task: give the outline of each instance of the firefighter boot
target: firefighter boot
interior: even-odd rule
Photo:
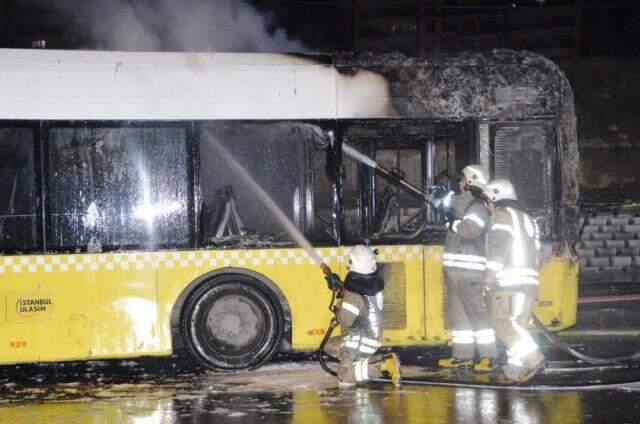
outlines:
[[[525,366],[519,366],[511,364],[507,364],[503,369],[504,376],[508,379],[515,382],[522,383],[527,381],[534,377],[537,372],[545,366],[545,360],[543,355],[536,350],[527,361]]]
[[[482,373],[487,373],[492,371],[497,368],[497,362],[495,358],[490,358],[486,357],[481,359],[474,364],[473,368],[475,372]]]
[[[438,366],[444,368],[468,368],[473,366],[473,359],[460,359],[453,357],[445,359],[438,360]]]
[[[384,356],[388,356],[381,365],[380,370],[385,373],[388,374],[394,386],[399,387],[401,383],[400,361],[395,353],[393,353]]]

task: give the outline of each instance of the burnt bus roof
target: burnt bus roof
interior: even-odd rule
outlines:
[[[474,118],[496,120],[518,120],[546,116],[558,116],[563,113],[562,99],[573,105],[573,95],[567,80],[557,65],[542,56],[529,52],[500,49],[486,52],[464,52],[459,55],[437,58],[422,59],[408,58],[400,54],[390,55],[344,55],[336,58],[336,68],[346,73],[352,73],[354,69],[363,68],[380,73],[389,83],[394,107],[401,116],[410,117],[456,119]]]

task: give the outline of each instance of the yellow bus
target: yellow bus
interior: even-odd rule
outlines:
[[[575,121],[572,92],[562,73],[547,59],[525,52],[497,51],[421,61],[397,56],[301,56],[280,54],[156,53],[32,50],[0,50],[0,364],[170,355],[184,346],[197,362],[214,369],[240,369],[260,366],[277,351],[316,350],[332,313],[327,308],[330,296],[319,267],[284,235],[279,225],[207,144],[203,133],[213,134],[255,178],[314,245],[325,262],[342,276],[350,245],[366,242],[379,249],[378,259],[385,278],[384,346],[430,346],[446,344],[451,338],[443,315],[442,244],[444,233],[436,211],[342,154],[340,144],[346,142],[422,189],[437,184],[450,184],[457,170],[474,161],[486,165],[496,177],[510,177],[545,235],[541,293],[535,313],[554,331],[572,326],[576,320],[577,266],[572,249],[577,194]]]

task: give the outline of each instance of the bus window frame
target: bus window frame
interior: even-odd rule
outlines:
[[[194,166],[195,178],[194,193],[196,193],[194,208],[196,214],[197,226],[195,229],[196,239],[196,243],[194,247],[197,249],[209,249],[213,248],[203,240],[204,231],[203,224],[200,220],[202,201],[202,188],[200,178],[200,171],[201,161],[199,148],[202,141],[202,132],[206,130],[206,126],[217,125],[227,125],[242,124],[247,125],[306,124],[316,126],[320,128],[325,134],[332,130],[336,135],[338,131],[338,120],[330,119],[255,119],[251,120],[247,119],[217,119],[213,120],[193,120],[193,131],[195,143],[194,148]],[[320,241],[311,239],[314,245],[318,247],[336,247],[341,246],[343,238],[338,234],[337,241],[335,238],[330,241],[324,240]],[[304,178],[306,184],[313,189],[315,177],[311,166],[307,166]],[[330,218],[334,227],[340,233],[340,226],[337,221],[336,223],[333,216]],[[334,212],[342,205],[336,205],[336,198],[334,197],[331,201]],[[305,154],[305,160],[311,160],[307,152]],[[311,206],[315,209],[315,200]],[[332,181],[332,186],[336,183]],[[307,232],[303,228],[302,232]],[[338,134],[335,138],[339,138]]]
[[[45,194],[43,189],[42,162],[41,131],[41,121],[27,120],[0,120],[0,128],[28,128],[32,129],[33,139],[33,168],[35,180],[34,186],[36,201],[35,216],[36,214],[36,242],[33,249],[24,249],[20,250],[14,249],[0,250],[0,254],[5,255],[19,255],[35,253],[40,253],[44,251],[43,210]]]
[[[543,128],[547,138],[546,142],[551,163],[549,179],[552,192],[550,198],[550,204],[542,209],[527,209],[527,212],[537,216],[543,216],[551,221],[551,229],[550,233],[545,234],[543,230],[542,240],[558,240],[560,237],[560,229],[563,218],[560,216],[563,212],[561,204],[561,196],[562,190],[560,182],[562,181],[561,161],[562,157],[560,148],[557,137],[557,130],[559,125],[556,118],[543,116],[535,119],[514,120],[506,121],[486,121],[482,122],[489,125],[489,163],[491,176],[495,173],[495,138],[497,130],[503,127],[517,125],[522,127],[529,126],[538,126]]]
[[[39,224],[37,230],[37,246],[33,249],[18,251],[6,251],[2,254],[49,253],[76,253],[79,247],[54,247],[48,242],[51,226],[48,197],[48,183],[50,179],[49,152],[49,130],[57,128],[149,128],[176,127],[185,129],[187,160],[187,215],[189,229],[188,242],[160,244],[153,250],[168,250],[184,248],[201,249],[210,248],[201,240],[200,203],[202,196],[199,174],[201,165],[199,150],[203,125],[208,123],[221,124],[278,124],[297,123],[318,126],[324,133],[333,130],[336,137],[337,145],[341,145],[345,132],[354,126],[370,126],[374,128],[401,126],[425,126],[425,136],[434,141],[439,136],[454,136],[456,153],[465,150],[476,157],[479,150],[478,142],[467,135],[471,132],[475,134],[479,120],[452,121],[417,118],[386,118],[381,119],[362,119],[246,120],[240,119],[148,121],[132,120],[96,120],[88,121],[66,120],[0,120],[0,126],[8,128],[29,128],[33,130],[35,187],[37,200],[36,217]],[[361,240],[371,234],[376,202],[375,196],[370,196],[369,184],[375,191],[375,172],[359,163],[358,168],[358,198],[361,220]],[[554,131],[557,125],[552,117],[539,117],[520,121],[481,121],[490,127],[490,152],[494,150],[493,137],[494,129],[502,125],[545,125],[552,154],[552,178],[559,176],[559,148]],[[339,218],[333,224],[338,234],[337,240],[321,242],[317,245],[334,246],[352,243],[357,240],[347,240],[344,228],[343,191],[339,188],[332,201],[334,213]],[[144,243],[103,247],[103,252],[147,249]],[[425,156],[424,148],[428,143],[413,142],[406,144],[421,148],[423,159],[422,185],[426,187]],[[559,210],[561,204],[560,197],[561,190],[553,185],[552,208]],[[379,146],[374,141],[367,143],[366,155],[371,156]],[[554,216],[552,239],[557,238],[559,218]],[[454,167],[464,165],[457,153],[452,162]],[[312,172],[306,174],[306,184],[313,185]],[[387,241],[391,244],[402,244],[410,240],[400,239]],[[342,184],[341,173],[333,184]],[[493,169],[493,158],[491,158],[491,169]]]
[[[427,173],[427,148],[429,142],[435,143],[438,137],[451,137],[456,151],[466,151],[471,155],[477,155],[476,141],[471,130],[473,123],[470,119],[460,120],[438,120],[426,118],[396,118],[366,119],[346,119],[338,121],[339,128],[338,132],[341,136],[354,126],[365,126],[378,129],[384,128],[388,131],[398,127],[420,127],[424,128],[419,138],[424,138],[423,142],[417,141],[401,143],[400,147],[417,148],[421,151],[421,160],[422,174],[421,183],[424,190],[430,183]],[[358,200],[360,207],[358,212],[361,219],[361,234],[359,239],[348,240],[349,244],[367,241],[373,232],[373,222],[375,218],[377,205],[376,192],[376,172],[362,164],[358,164]],[[460,165],[459,155],[451,159],[447,152],[447,171],[449,184],[456,171],[456,167]],[[376,242],[400,245],[410,243],[425,244],[422,238],[412,240],[405,238],[395,238],[393,239],[382,239]],[[381,147],[374,141],[369,141],[362,152],[368,156],[375,159],[375,151]],[[423,207],[428,207],[427,201],[423,201]],[[459,145],[464,145],[464,149],[460,149]],[[386,146],[397,147],[387,143]],[[356,147],[362,149],[362,145]],[[438,244],[429,242],[428,244]]]
[[[48,185],[50,178],[49,137],[51,129],[74,128],[106,128],[110,127],[117,128],[185,128],[186,167],[188,184],[187,191],[187,212],[188,240],[184,243],[160,243],[152,250],[156,251],[194,248],[196,244],[194,198],[194,151],[193,120],[159,121],[115,120],[95,120],[89,121],[62,120],[58,121],[41,121],[41,134],[44,178],[42,184],[45,199],[49,199]],[[45,201],[43,236],[45,240],[44,245],[44,251],[48,253],[71,253],[86,252],[86,247],[75,246],[69,247],[65,246],[61,247],[51,245],[48,240],[52,226],[51,215],[48,205],[48,201]],[[128,244],[109,246],[103,246],[100,252],[150,250],[147,244],[141,243],[139,244]]]

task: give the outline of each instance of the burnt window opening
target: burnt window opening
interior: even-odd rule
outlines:
[[[520,203],[534,218],[538,222],[543,238],[548,239],[552,237],[555,231],[555,217],[553,213],[557,192],[554,164],[556,160],[555,140],[550,122],[527,122],[517,123],[492,123],[490,132],[491,166],[493,178],[504,178],[512,182],[516,191]]]
[[[188,212],[190,179],[188,175],[187,132],[183,127],[128,126],[124,127],[88,125],[80,127],[57,127],[48,129],[48,247],[57,250],[97,252],[139,246],[151,248],[188,246],[190,238]]]
[[[314,243],[333,243],[333,223],[332,182],[326,174],[326,131],[315,125],[292,122],[257,122],[218,121],[202,123],[201,130],[210,132],[267,193],[290,220]],[[200,233],[201,243],[206,246],[252,246],[291,245],[291,240],[278,220],[262,204],[253,191],[226,163],[221,160],[205,138],[201,138],[199,147],[200,165],[199,179],[201,188],[200,223]],[[231,194],[236,213],[228,213]]]
[[[346,241],[352,243],[367,240],[377,243],[425,242],[429,243],[441,241],[443,234],[442,217],[425,201],[407,192],[378,174],[373,170],[343,155],[344,179],[343,208]],[[343,141],[377,161],[379,165],[393,172],[411,184],[424,191],[434,185],[450,186],[456,169],[456,146],[459,142],[459,134],[454,126],[395,120],[379,121],[357,121],[348,123],[344,132]]]
[[[37,249],[39,228],[37,215],[38,199],[34,161],[34,134],[31,128],[10,128],[0,128],[0,156],[2,160],[0,164],[0,251],[7,253],[25,252]]]

